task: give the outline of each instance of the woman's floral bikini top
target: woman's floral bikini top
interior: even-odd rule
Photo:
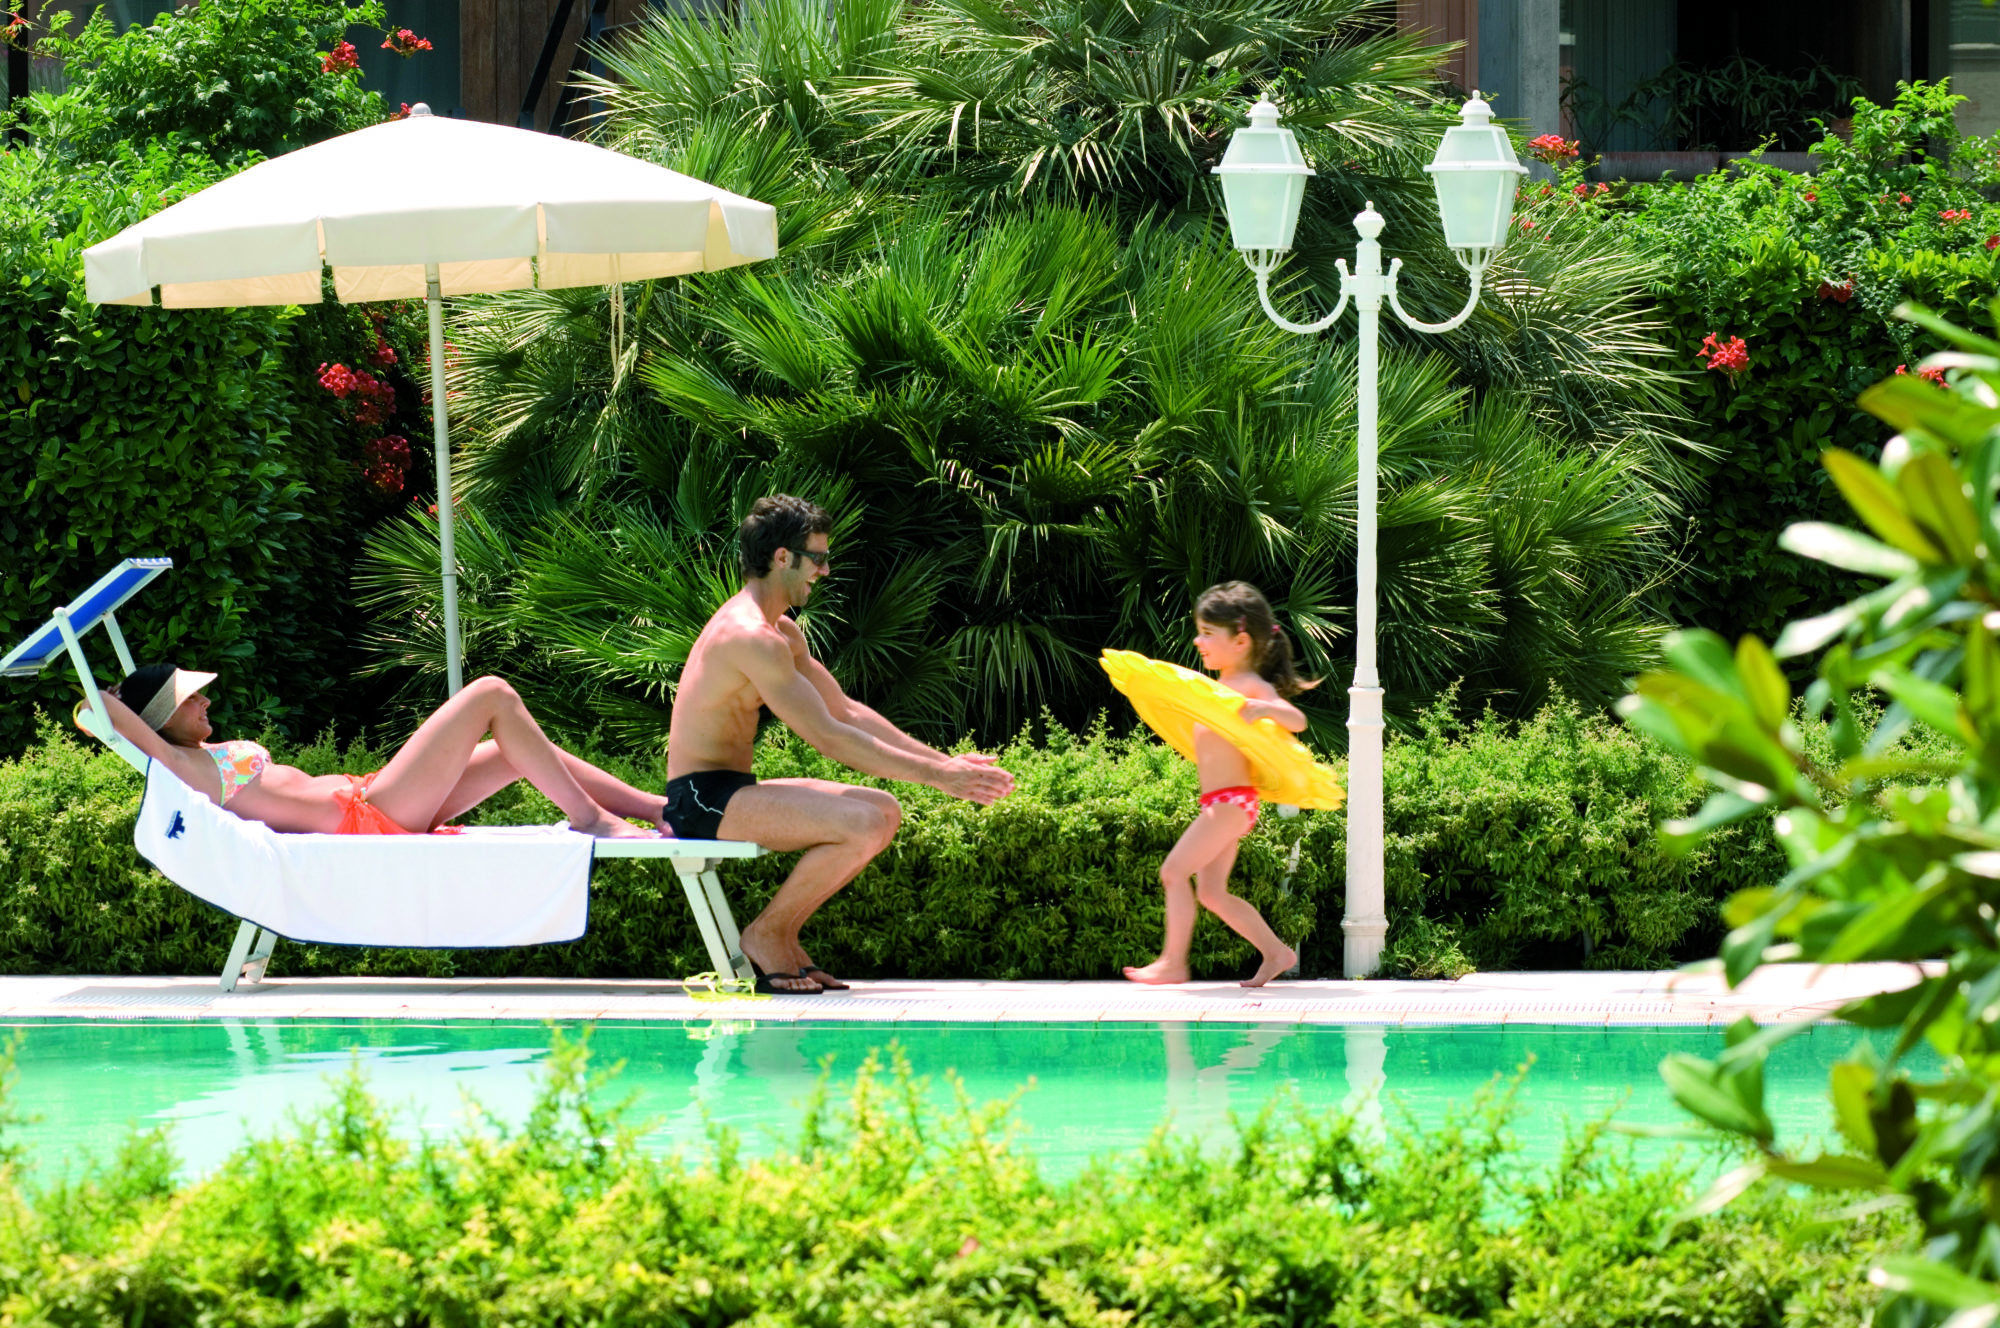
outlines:
[[[215,762],[221,782],[221,805],[225,806],[243,788],[258,778],[271,761],[267,748],[252,740],[233,740],[219,744],[201,744]]]

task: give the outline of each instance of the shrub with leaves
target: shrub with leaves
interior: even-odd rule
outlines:
[[[361,88],[357,64],[325,58],[339,49],[351,24],[383,25],[382,0],[232,0],[226,4],[181,6],[159,16],[151,26],[125,33],[99,8],[74,35],[46,34],[34,47],[37,57],[62,61],[65,86],[59,91],[33,93],[26,101],[23,123],[44,150],[87,161],[111,157],[121,147],[176,140],[234,168],[383,120],[380,97]]]
[[[1345,1122],[1277,1102],[1243,1126],[1230,1153],[1210,1156],[1165,1130],[1141,1153],[1103,1160],[1069,1183],[1050,1183],[1008,1138],[1015,1127],[1006,1103],[941,1111],[895,1047],[860,1066],[845,1103],[814,1097],[797,1140],[773,1157],[749,1159],[725,1132],[691,1156],[661,1157],[640,1148],[635,1123],[602,1105],[608,1086],[579,1045],[558,1035],[526,1122],[510,1130],[475,1110],[464,1133],[406,1143],[354,1072],[323,1111],[245,1145],[205,1179],[179,1187],[163,1133],[132,1136],[118,1157],[84,1176],[37,1191],[15,1166],[0,1166],[0,1305],[15,1324],[757,1323],[1263,1325],[1275,1323],[1516,1325],[1577,1323],[1663,1328],[1863,1325],[1877,1296],[1859,1270],[1903,1228],[1882,1216],[1843,1237],[1785,1238],[1799,1205],[1775,1194],[1744,1210],[1676,1226],[1670,1216],[1689,1191],[1686,1170],[1642,1171],[1595,1126],[1575,1131],[1555,1166],[1525,1167],[1511,1150],[1511,1093],[1490,1089],[1434,1130],[1398,1129],[1387,1146],[1371,1145]]]
[[[1927,331],[1889,316],[1903,301],[1921,303],[1961,322],[1977,316],[2000,282],[2000,207],[1988,201],[2000,182],[1995,140],[1960,136],[1951,112],[1957,98],[1941,83],[1905,87],[1891,106],[1856,100],[1851,142],[1829,133],[1814,148],[1819,173],[1804,176],[1753,164],[1687,182],[1637,187],[1607,223],[1658,264],[1652,293],[1686,374],[1685,404],[1701,423],[1690,431],[1708,449],[1690,462],[1700,474],[1684,552],[1690,572],[1664,589],[1670,617],[1734,638],[1747,631],[1771,640],[1790,619],[1831,609],[1857,592],[1855,576],[1841,567],[1787,557],[1774,543],[1777,532],[1793,522],[1838,520],[1839,499],[1819,468],[1819,454],[1830,447],[1872,458],[1880,439],[1875,422],[1853,402],[1867,385],[1941,346]],[[1740,343],[1740,354],[1713,354]]]
[[[1709,632],[1678,633],[1665,647],[1671,670],[1646,675],[1620,707],[1630,722],[1698,763],[1714,790],[1697,816],[1662,827],[1668,844],[1690,848],[1733,824],[1769,815],[1792,870],[1729,901],[1721,964],[1732,984],[1769,962],[1933,961],[1906,990],[1847,1006],[1843,1018],[1901,1031],[1887,1059],[1865,1052],[1835,1069],[1830,1087],[1844,1149],[1784,1149],[1763,1106],[1762,1064],[1769,1047],[1806,1026],[1736,1027],[1721,1058],[1672,1057],[1661,1069],[1677,1099],[1705,1122],[1754,1146],[1753,1159],[1719,1183],[1702,1207],[1714,1207],[1764,1177],[1840,1191],[1858,1213],[1907,1204],[1922,1225],[1922,1246],[1879,1262],[1871,1275],[1892,1293],[1877,1323],[1985,1325],[2000,1317],[2000,1214],[1993,1197],[2000,1152],[2000,928],[2000,643],[2000,345],[1917,309],[1904,315],[1957,348],[1927,361],[1951,380],[1945,389],[1914,375],[1891,376],[1862,394],[1860,405],[1898,430],[1875,463],[1839,449],[1824,454],[1826,473],[1867,529],[1799,522],[1780,536],[1783,548],[1855,574],[1873,587],[1842,606],[1788,625],[1772,648],[1746,635],[1733,651]],[[1816,677],[1803,697],[1805,715],[1830,715],[1830,749],[1815,752],[1803,740],[1779,661],[1817,655]],[[1943,1074],[1919,1081],[1903,1058],[1925,1039],[1944,1058]],[[1870,694],[1889,699],[1879,715],[1863,708]],[[1924,730],[1927,751],[1911,751],[1907,736]]]

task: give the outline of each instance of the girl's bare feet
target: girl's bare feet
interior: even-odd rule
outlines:
[[[1261,987],[1277,976],[1297,966],[1299,959],[1297,952],[1290,947],[1281,947],[1277,955],[1267,955],[1254,975],[1241,984],[1247,988]]]
[[[1126,966],[1123,970],[1124,978],[1133,982],[1148,985],[1167,985],[1183,983],[1190,979],[1185,965],[1173,966],[1163,958],[1143,967]]]

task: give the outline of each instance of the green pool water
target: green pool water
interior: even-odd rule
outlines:
[[[1353,1111],[1362,1129],[1378,1131],[1405,1115],[1433,1124],[1532,1056],[1515,1130],[1531,1160],[1555,1155],[1566,1119],[1579,1123],[1616,1110],[1625,1122],[1685,1124],[1667,1097],[1655,1067],[1672,1050],[1712,1055],[1723,1045],[1719,1030],[1668,1028],[1583,1029],[1571,1026],[1323,1027],[1186,1024],[711,1024],[598,1025],[589,1041],[596,1064],[625,1063],[608,1096],[629,1096],[651,1150],[703,1149],[709,1119],[736,1130],[748,1151],[770,1151],[790,1142],[805,1101],[826,1072],[837,1096],[870,1051],[896,1042],[942,1104],[950,1099],[945,1076],[956,1073],[975,1102],[1020,1095],[1021,1143],[1053,1178],[1074,1175],[1090,1157],[1140,1148],[1159,1126],[1218,1148],[1231,1139],[1230,1114],[1253,1115],[1275,1092],[1288,1088],[1312,1109]],[[51,1179],[90,1156],[108,1157],[131,1127],[168,1126],[186,1177],[209,1171],[245,1140],[284,1129],[288,1116],[328,1101],[331,1080],[356,1062],[408,1137],[451,1135],[466,1127],[468,1096],[505,1122],[524,1120],[550,1036],[543,1025],[262,1022],[45,1022],[22,1026],[14,1101],[38,1119],[17,1131],[40,1178]],[[1767,1071],[1768,1101],[1784,1142],[1828,1133],[1827,1070],[1871,1034],[1824,1025],[1778,1048]],[[1670,1145],[1646,1141],[1641,1155],[1664,1156]]]

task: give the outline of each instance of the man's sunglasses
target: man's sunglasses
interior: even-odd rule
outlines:
[[[818,551],[802,548],[790,548],[790,551],[799,557],[809,561],[816,567],[823,570],[829,567],[830,551]]]

